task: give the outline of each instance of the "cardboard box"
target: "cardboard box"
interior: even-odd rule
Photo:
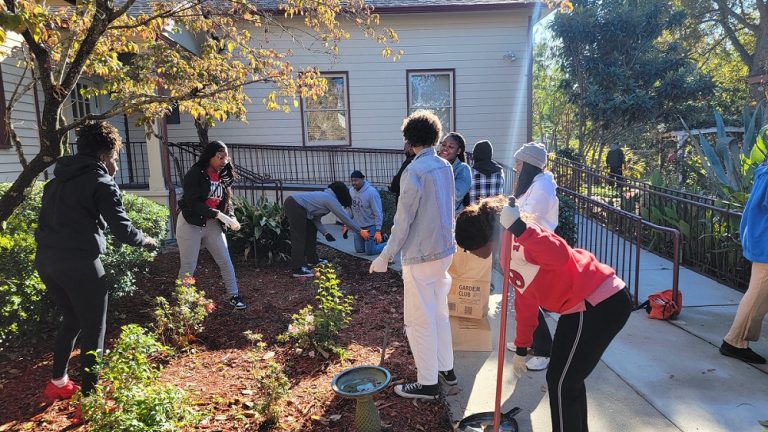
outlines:
[[[481,319],[477,319],[454,317],[449,317],[452,333],[453,351],[477,351],[488,352],[492,351],[492,333],[489,319],[486,317]]]
[[[453,278],[451,289],[448,296],[449,316],[479,319],[486,317],[488,313],[490,290],[490,281],[480,281],[472,279],[467,279]]]
[[[486,317],[488,312],[492,266],[492,260],[479,258],[469,253],[457,252],[454,256],[448,271],[453,278],[451,289],[448,295],[448,301],[449,315],[453,316],[478,319]]]

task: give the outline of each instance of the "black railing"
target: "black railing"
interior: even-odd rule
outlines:
[[[717,206],[719,202],[714,199],[684,192],[670,193],[638,181],[621,177],[612,177],[561,158],[551,158],[549,166],[555,175],[558,185],[574,192],[637,216],[653,224],[677,229],[681,234],[681,263],[742,291],[747,287],[751,269],[749,263],[743,256],[739,236],[740,212]],[[642,247],[671,259],[673,253],[668,240],[653,233],[645,232],[642,238]]]
[[[560,185],[558,193],[571,199],[575,204],[575,214],[577,230],[576,246],[591,252],[602,262],[614,268],[618,277],[622,279],[633,294],[633,299],[636,305],[640,302],[639,295],[641,252],[644,237],[655,236],[669,245],[673,270],[669,288],[673,289],[673,298],[677,298],[679,271],[680,232],[676,229],[657,225],[644,220],[640,217],[574,191]]]
[[[115,176],[115,180],[121,189],[147,189],[149,186],[149,177],[150,173],[147,150],[147,144],[143,141],[137,142],[124,142],[123,153],[120,158],[120,168]]]
[[[254,204],[258,198],[274,194],[274,201],[283,202],[283,180],[271,178],[267,175],[256,173],[251,166],[241,164],[239,159],[235,159],[235,151],[233,145],[228,145],[233,154],[231,155],[235,168],[236,180],[233,186],[233,192],[235,196],[243,198]],[[174,184],[178,187],[183,186],[183,177],[197,160],[201,150],[198,143],[169,143],[169,154],[172,160],[171,167],[171,177]]]

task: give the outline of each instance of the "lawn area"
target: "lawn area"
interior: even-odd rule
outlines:
[[[386,327],[390,328],[386,356],[382,365],[393,374],[392,384],[414,381],[416,372],[402,327],[402,282],[399,274],[392,272],[369,275],[367,262],[320,245],[320,254],[336,265],[343,292],[354,297],[352,319],[348,327],[340,332],[340,340],[347,353],[347,359],[325,358],[321,354],[297,350],[293,343],[277,342],[277,336],[287,330],[292,315],[308,304],[314,304],[315,286],[311,281],[291,278],[287,266],[253,267],[252,263],[235,263],[241,294],[249,306],[245,311],[235,311],[223,301],[224,289],[216,265],[207,253],[203,253],[198,267],[197,286],[216,302],[217,309],[204,320],[205,330],[199,334],[190,352],[181,352],[164,359],[160,380],[188,390],[196,408],[206,415],[192,430],[225,431],[283,430],[292,431],[354,431],[355,402],[335,395],[331,388],[331,379],[345,368],[366,364],[378,364]],[[71,430],[68,419],[75,406],[67,401],[44,405],[39,402],[40,393],[50,375],[54,327],[44,331],[33,344],[8,350],[0,355],[0,431],[20,430],[49,431]],[[179,259],[177,252],[167,252],[156,257],[149,273],[139,277],[137,294],[110,305],[106,347],[112,346],[123,324],[135,323],[148,328],[152,322],[153,299],[160,295],[167,296],[174,285]],[[375,397],[383,422],[391,431],[452,431],[445,405],[441,402],[416,402],[400,398],[388,389]],[[264,383],[273,375],[265,370],[269,362],[276,362],[289,381],[288,396],[276,403],[279,421],[276,425],[268,426],[259,408],[269,394]],[[262,334],[267,346],[257,350],[245,335],[246,331]],[[78,352],[70,362],[70,372],[75,382],[80,382]]]

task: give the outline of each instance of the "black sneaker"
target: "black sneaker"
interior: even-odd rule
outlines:
[[[409,383],[411,384],[397,385],[394,388],[395,393],[400,396],[406,398],[436,400],[439,396],[439,384],[429,385],[423,385],[419,383]]]
[[[294,270],[292,276],[295,277],[314,277],[314,273],[308,268],[304,266]]]
[[[231,305],[236,309],[241,310],[246,308],[247,307],[245,303],[242,298],[238,295],[233,295],[229,300],[230,305]]]
[[[455,386],[458,382],[458,381],[453,369],[452,369],[448,371],[440,371],[439,374],[439,380],[446,384],[447,385],[451,386]]]
[[[749,348],[738,348],[724,341],[723,342],[719,349],[721,354],[741,360],[748,363],[761,364],[765,364],[767,360]]]

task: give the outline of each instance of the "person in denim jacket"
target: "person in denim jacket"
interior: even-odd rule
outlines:
[[[451,278],[447,271],[456,248],[454,237],[454,219],[455,197],[453,170],[449,163],[438,156],[435,147],[441,134],[441,123],[435,115],[427,111],[419,110],[407,117],[404,121],[401,129],[405,140],[412,145],[416,155],[413,161],[404,171],[401,178],[401,194],[388,244],[370,266],[370,272],[385,272],[390,261],[400,251],[404,289],[404,320],[406,332],[418,371],[417,382],[395,386],[395,392],[403,398],[436,399],[439,394],[439,378],[450,385],[455,385],[457,380],[453,370],[453,352],[447,302],[447,296],[451,287]]]
[[[454,176],[455,192],[455,207],[454,212],[456,216],[469,204],[470,200],[469,194],[472,184],[472,170],[466,162],[466,146],[464,137],[459,132],[449,132],[440,143],[438,155],[448,161],[452,166]]]

